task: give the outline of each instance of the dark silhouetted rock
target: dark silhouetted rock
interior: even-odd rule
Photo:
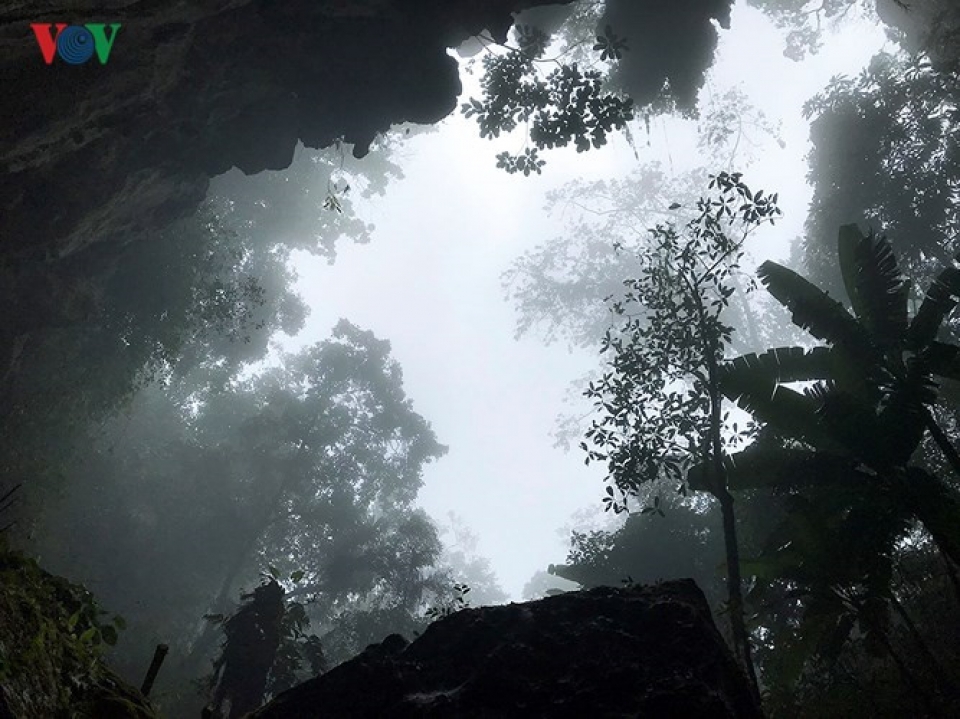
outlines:
[[[503,40],[512,22],[511,12],[535,4],[537,0],[202,0],[198,2],[95,3],[83,0],[68,5],[44,0],[0,9],[0,76],[4,77],[3,126],[0,135],[0,261],[68,258],[94,244],[155,229],[194,209],[204,195],[208,178],[235,166],[248,173],[288,167],[298,140],[310,147],[324,147],[343,137],[361,156],[377,133],[399,122],[434,123],[454,110],[461,89],[456,62],[446,50],[487,29]],[[71,66],[57,57],[46,66],[30,23],[121,23],[106,65],[93,58],[84,64]]]
[[[605,588],[562,594],[533,602],[464,610],[438,621],[409,645],[395,634],[350,661],[283,694],[254,714],[249,719],[455,717],[573,717],[582,718],[619,717],[684,718],[759,717],[747,684],[715,626],[703,595],[691,579],[645,587]]]

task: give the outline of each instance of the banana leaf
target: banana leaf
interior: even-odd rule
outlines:
[[[823,426],[818,416],[819,404],[815,399],[778,383],[765,373],[752,374],[745,372],[738,372],[721,381],[720,387],[723,394],[758,420],[771,426],[779,435],[799,440],[823,449],[836,448],[837,442]]]
[[[940,272],[928,289],[917,313],[910,324],[907,335],[907,347],[915,351],[919,351],[928,346],[934,341],[945,319],[957,305],[957,298],[960,298],[960,269],[954,266],[949,266]]]
[[[946,343],[934,340],[927,345],[923,353],[925,359],[932,374],[944,378],[960,381],[960,347]]]
[[[753,376],[760,375],[776,384],[829,378],[833,375],[837,361],[836,353],[830,348],[818,347],[808,350],[801,347],[781,347],[769,350],[761,354],[752,353],[734,358],[724,363],[720,373],[720,381],[732,387],[742,386],[752,380]]]
[[[935,476],[919,467],[907,467],[905,479],[897,485],[897,494],[900,501],[913,512],[930,534],[940,549],[955,563],[960,564],[960,508],[960,494]]]
[[[731,399],[748,392],[760,382],[764,383],[764,393],[772,393],[773,386],[783,383],[832,379],[840,387],[859,396],[866,402],[879,400],[879,395],[876,390],[876,377],[865,373],[862,364],[855,362],[841,349],[829,347],[817,347],[810,349],[798,347],[781,347],[772,349],[760,354],[752,353],[727,360],[720,369],[719,380],[722,392]]]
[[[880,451],[880,462],[892,466],[902,466],[907,464],[920,444],[926,429],[928,415],[926,405],[935,403],[937,398],[936,387],[931,378],[928,363],[922,355],[909,358],[905,377],[898,379],[886,397],[877,416],[873,442]],[[871,463],[874,467],[883,465],[879,463]]]
[[[899,347],[903,341],[907,330],[907,303],[909,286],[904,280],[889,242],[882,236],[862,235],[855,224],[840,227],[838,240],[839,260],[843,280],[855,314],[859,319],[876,345],[884,349]]]
[[[793,322],[816,337],[835,347],[842,349],[857,361],[869,366],[879,361],[878,353],[864,327],[837,301],[795,272],[774,262],[766,261],[758,269],[758,275],[769,292],[792,313]]]

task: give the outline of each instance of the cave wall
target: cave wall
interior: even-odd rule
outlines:
[[[208,179],[235,166],[247,173],[287,167],[299,140],[309,147],[324,147],[341,137],[361,155],[377,133],[398,122],[433,123],[455,110],[460,88],[457,63],[446,51],[485,29],[502,39],[512,23],[511,12],[539,3],[535,0],[208,0],[198,2],[107,0],[97,3],[9,2],[0,13],[0,63],[4,108],[0,141],[0,304],[9,323],[0,337],[10,347],[23,332],[82,321],[96,303],[77,300],[77,279],[104,271],[120,245],[148,239],[151,232],[194,210],[205,195]],[[46,65],[30,24],[122,23],[107,63],[67,64],[58,57]]]
[[[47,573],[34,561],[0,547],[0,719],[48,719],[52,717],[95,717],[99,719],[161,719],[137,688],[128,685],[109,669],[102,660],[105,625],[97,615],[98,607],[87,590],[62,578]]]

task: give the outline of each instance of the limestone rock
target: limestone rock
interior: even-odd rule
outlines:
[[[512,21],[510,12],[537,3],[533,0],[209,0],[187,3],[78,0],[64,13],[61,2],[9,3],[0,12],[0,77],[4,78],[3,128],[0,137],[0,261],[61,259],[99,243],[153,229],[193,210],[205,193],[207,179],[235,166],[248,173],[287,167],[299,140],[311,147],[323,147],[342,137],[362,154],[377,132],[399,122],[433,123],[454,110],[460,90],[457,63],[446,50],[485,29],[503,38]],[[106,64],[94,57],[84,64],[70,65],[57,58],[45,65],[31,23],[121,23]]]
[[[645,587],[603,588],[563,594],[528,603],[463,610],[436,622],[410,645],[395,635],[333,670],[284,693],[254,714],[249,719],[456,717],[654,717],[658,719],[674,717],[760,717],[746,682],[714,625],[705,598],[691,579]]]

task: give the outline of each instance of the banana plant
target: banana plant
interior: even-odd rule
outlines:
[[[890,245],[883,236],[861,234],[854,224],[840,228],[838,253],[842,276],[851,306],[850,310],[796,273],[774,262],[763,263],[757,273],[769,292],[792,313],[792,321],[824,344],[813,348],[783,347],[728,360],[719,372],[721,392],[765,425],[764,440],[725,458],[726,479],[731,491],[773,489],[785,497],[785,515],[758,559],[744,563],[744,571],[755,578],[755,596],[760,596],[779,579],[788,582],[795,597],[803,596],[805,650],[819,654],[845,639],[856,622],[863,632],[876,634],[882,625],[875,608],[892,598],[891,583],[893,555],[915,519],[926,528],[943,554],[955,564],[960,562],[960,497],[947,483],[911,461],[926,432],[930,432],[951,465],[960,475],[960,459],[929,410],[938,398],[934,378],[960,379],[960,347],[937,340],[940,329],[960,298],[960,268],[948,267],[933,281],[913,318],[908,311],[910,288],[900,273]],[[706,466],[692,468],[687,481],[692,489],[706,489],[711,475]],[[806,382],[802,390],[787,385]]]
[[[826,344],[810,349],[798,347],[777,348],[728,360],[720,371],[720,390],[782,439],[778,447],[763,442],[726,458],[727,479],[732,490],[765,487],[844,486],[883,493],[907,509],[926,527],[942,551],[956,563],[960,563],[960,497],[943,481],[910,461],[928,430],[959,475],[960,458],[928,409],[938,400],[934,377],[960,379],[960,347],[937,340],[938,332],[960,297],[960,268],[949,266],[933,281],[913,319],[908,316],[909,285],[902,278],[889,242],[882,236],[861,234],[855,225],[846,225],[839,232],[839,262],[853,312],[795,272],[776,263],[766,261],[757,272],[766,289],[791,312],[793,322]],[[695,490],[706,477],[705,468],[694,468],[687,480]],[[795,382],[810,383],[803,391],[786,386]]]

